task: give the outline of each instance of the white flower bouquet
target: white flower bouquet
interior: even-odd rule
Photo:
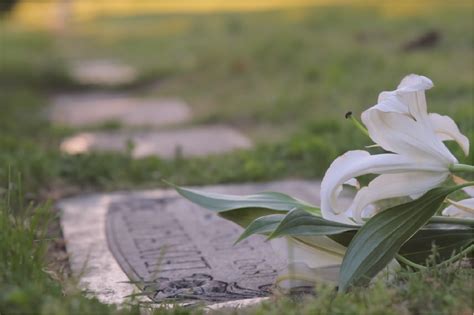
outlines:
[[[288,279],[309,281],[320,279],[337,281],[339,291],[343,292],[354,286],[365,285],[388,265],[397,263],[417,269],[424,268],[435,244],[442,264],[458,260],[472,253],[474,248],[474,182],[469,182],[454,174],[474,172],[474,166],[460,163],[445,145],[443,141],[456,141],[467,156],[469,152],[469,141],[450,117],[428,112],[424,91],[434,86],[427,77],[412,74],[404,78],[396,90],[380,93],[377,104],[362,113],[362,123],[352,117],[357,126],[373,140],[377,151],[384,151],[379,154],[372,154],[364,150],[348,151],[333,161],[322,180],[320,195],[321,201],[320,207],[278,192],[265,192],[247,196],[238,196],[209,193],[176,187],[180,194],[194,203],[213,211],[245,228],[237,242],[253,234],[263,234],[269,239],[277,252],[288,256],[291,273],[279,279],[283,282]],[[356,178],[369,174],[377,175],[363,188]],[[348,205],[339,198],[343,191],[353,190],[353,197]],[[409,201],[405,203],[383,207],[387,200],[400,200],[401,196]],[[467,195],[466,199],[455,201],[449,196],[456,192],[456,196]],[[449,204],[442,210],[444,202]]]

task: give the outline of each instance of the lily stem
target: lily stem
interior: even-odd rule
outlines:
[[[474,167],[473,165],[461,164],[452,164],[449,168],[450,171],[453,172],[474,172]]]
[[[435,266],[437,267],[441,267],[445,265],[456,261],[463,257],[464,257],[471,252],[474,251],[474,245],[470,245],[470,246],[466,248],[457,254]],[[396,259],[403,263],[416,269],[423,270],[427,269],[427,267],[413,262],[411,261],[399,254],[396,254]]]
[[[439,264],[439,266],[451,263],[452,262],[456,261],[460,258],[464,257],[465,256],[471,252],[474,251],[474,245],[471,245],[465,249],[457,254],[453,256],[449,259]]]
[[[429,221],[430,224],[450,224],[461,225],[474,226],[474,221],[473,219],[463,218],[447,217],[443,216],[433,216]]]
[[[364,127],[362,123],[355,118],[352,114],[352,112],[348,112],[345,117],[347,118],[345,119],[350,119],[357,128],[365,135],[370,137],[367,129]]]
[[[409,266],[419,270],[423,270],[427,268],[427,267],[413,262],[411,261],[399,254],[397,254],[396,257],[396,259],[405,264]]]

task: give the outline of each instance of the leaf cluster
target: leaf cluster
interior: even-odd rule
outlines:
[[[377,214],[362,225],[349,225],[324,219],[316,206],[281,193],[267,192],[245,196],[237,196],[205,192],[179,187],[175,188],[182,196],[199,205],[215,212],[222,217],[246,228],[235,243],[255,234],[265,235],[269,239],[280,237],[298,238],[308,236],[326,236],[347,248],[341,267],[339,278],[339,291],[344,292],[351,287],[367,284],[395,258],[403,264],[423,268],[432,253],[432,247],[436,246],[440,261],[448,261],[454,253],[463,253],[463,251],[472,251],[474,239],[474,220],[451,220],[444,222],[442,217],[435,217],[436,213],[447,196],[465,186],[457,186],[435,188],[416,200],[392,207]]]

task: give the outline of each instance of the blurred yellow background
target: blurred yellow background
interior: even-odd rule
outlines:
[[[40,0],[36,1],[21,1],[14,12],[13,18],[22,24],[37,27],[54,27],[66,16],[70,17],[75,21],[81,21],[95,18],[105,15],[132,15],[156,13],[205,13],[219,11],[252,11],[311,6],[343,5],[366,6],[373,6],[379,8],[383,14],[388,16],[420,14],[431,10],[440,5],[446,5],[447,1],[433,0],[427,0],[409,1],[405,0],[397,1],[389,0],[385,1],[363,0],[246,0],[235,1],[217,0],[121,0],[117,1],[111,0]],[[472,6],[472,1],[457,1],[449,1],[449,5],[464,6]]]

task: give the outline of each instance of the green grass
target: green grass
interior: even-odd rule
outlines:
[[[112,314],[116,315],[123,314],[131,315],[136,314],[141,314],[139,306],[131,306],[125,309],[102,304],[97,299],[85,297],[84,293],[78,289],[76,279],[68,278],[53,267],[53,262],[47,263],[48,245],[51,241],[51,237],[48,227],[55,218],[50,203],[35,203],[23,204],[24,197],[21,190],[21,181],[15,179],[4,192],[4,196],[0,200],[0,314],[4,315],[15,314],[56,315]],[[181,315],[190,314],[190,310],[178,309],[174,311],[168,311],[164,309],[158,309],[154,314],[172,314]]]
[[[25,176],[25,189],[32,194],[66,186],[94,189],[110,189],[161,185],[160,178],[166,178],[181,184],[190,184],[266,180],[281,177],[320,177],[333,159],[346,150],[361,148],[371,142],[342,117],[350,109],[357,115],[364,109],[374,104],[379,91],[394,88],[405,74],[413,72],[428,75],[437,86],[428,93],[429,110],[452,116],[471,139],[474,135],[472,54],[473,48],[473,24],[469,11],[452,8],[431,12],[421,16],[387,18],[378,14],[374,8],[318,8],[301,10],[244,14],[147,16],[131,17],[105,17],[89,23],[75,25],[71,37],[58,39],[45,32],[27,32],[7,23],[2,24],[2,53],[0,74],[2,106],[0,142],[0,180],[5,182],[5,170],[8,164]],[[142,83],[157,81],[156,88],[128,87],[131,94],[151,96],[180,96],[189,102],[195,113],[195,123],[227,123],[241,130],[256,141],[256,149],[232,155],[168,162],[156,159],[134,161],[123,155],[98,154],[78,157],[63,157],[57,150],[60,139],[74,132],[72,128],[57,128],[45,121],[43,112],[51,93],[68,90],[88,90],[71,82],[66,75],[66,60],[80,58],[115,58],[132,64],[142,71]],[[408,52],[401,49],[404,43],[432,29],[439,31],[441,40],[435,47]],[[452,146],[463,162],[472,162],[474,149],[467,159],[456,146]]]
[[[50,206],[46,204],[31,204],[26,207],[22,206],[21,192],[11,184],[4,197],[0,201],[0,314],[74,315],[91,314],[142,314],[139,309],[147,307],[138,305],[122,309],[102,304],[95,299],[87,298],[78,290],[74,279],[67,279],[45,263],[48,240],[47,225],[52,218]],[[473,308],[472,297],[474,293],[472,269],[460,269],[458,265],[451,265],[446,268],[433,267],[418,273],[403,271],[398,272],[389,280],[380,279],[369,288],[361,289],[339,296],[333,288],[321,285],[316,288],[317,296],[293,299],[285,297],[275,297],[259,306],[235,310],[219,310],[211,314],[309,315],[322,314],[470,314]],[[181,315],[192,314],[203,314],[203,307],[187,308],[178,307],[172,310],[163,308],[154,310],[153,314]]]
[[[7,21],[0,21],[0,271],[0,313],[81,314],[97,313],[114,314],[121,312],[80,295],[73,282],[47,271],[44,221],[52,209],[42,203],[48,198],[76,192],[163,186],[162,178],[181,185],[273,180],[287,177],[320,178],[333,159],[344,151],[361,148],[371,143],[343,117],[350,110],[357,114],[374,103],[380,91],[394,88],[405,74],[415,72],[432,78],[436,86],[428,94],[429,110],[452,116],[469,139],[474,139],[474,131],[472,54],[474,46],[472,13],[452,6],[439,11],[431,10],[420,16],[385,17],[373,8],[324,8],[239,14],[193,15],[152,15],[133,17],[106,17],[73,27],[69,36],[58,38],[47,32],[22,29]],[[45,110],[52,94],[67,91],[90,91],[91,87],[77,85],[68,78],[66,68],[68,60],[81,58],[117,58],[135,66],[142,72],[138,84],[118,88],[137,96],[181,96],[190,104],[195,114],[194,124],[223,123],[232,125],[256,141],[255,149],[206,158],[164,160],[153,158],[134,160],[126,154],[93,154],[74,156],[63,155],[57,150],[61,139],[78,131],[72,128],[53,126],[46,119]],[[399,274],[395,280],[343,296],[333,296],[329,289],[321,288],[321,294],[302,305],[282,298],[252,310],[256,314],[338,314],[435,313],[446,314],[472,313],[472,272],[465,270],[438,270],[434,267],[425,274]],[[439,31],[442,40],[434,47],[407,52],[400,48],[408,41],[432,29]],[[22,193],[14,192],[19,184],[11,185],[11,174],[21,174]],[[470,156],[459,160],[473,164],[474,150],[471,146]],[[97,128],[116,129],[119,125],[104,125]],[[458,157],[462,156],[456,145],[450,145]],[[176,315],[193,311],[177,309]],[[121,313],[139,313],[135,309]]]
[[[465,287],[467,279],[472,279],[472,272],[467,270],[443,270],[432,269],[419,274],[400,272],[390,281],[377,281],[368,289],[363,289],[344,295],[337,295],[333,288],[324,285],[316,286],[317,296],[304,299],[298,302],[288,299],[277,300],[252,309],[255,314],[286,314],[290,315],[309,314],[314,315],[345,314],[368,314],[372,315],[379,314],[389,315],[408,314],[468,314],[470,310],[470,305],[472,298],[472,286]],[[250,314],[248,309],[235,314]],[[427,291],[427,286],[433,289]]]
[[[223,14],[215,16],[183,15],[103,18],[86,26],[78,25],[73,48],[76,55],[105,57],[112,55],[135,65],[160,81],[159,89],[147,93],[153,95],[181,95],[188,100],[197,114],[200,122],[226,122],[240,127],[252,135],[259,135],[257,130],[264,128],[259,138],[281,138],[309,123],[334,119],[341,125],[344,113],[350,109],[357,113],[374,104],[379,91],[395,88],[401,78],[408,73],[421,73],[433,79],[437,87],[429,92],[430,110],[449,114],[459,120],[463,130],[472,132],[472,125],[466,116],[471,111],[473,75],[467,69],[472,51],[472,20],[468,12],[447,8],[420,16],[387,18],[377,13],[376,8],[322,8],[240,15],[236,14]],[[439,31],[441,39],[435,48],[408,52],[401,50],[404,44],[430,30]]]

